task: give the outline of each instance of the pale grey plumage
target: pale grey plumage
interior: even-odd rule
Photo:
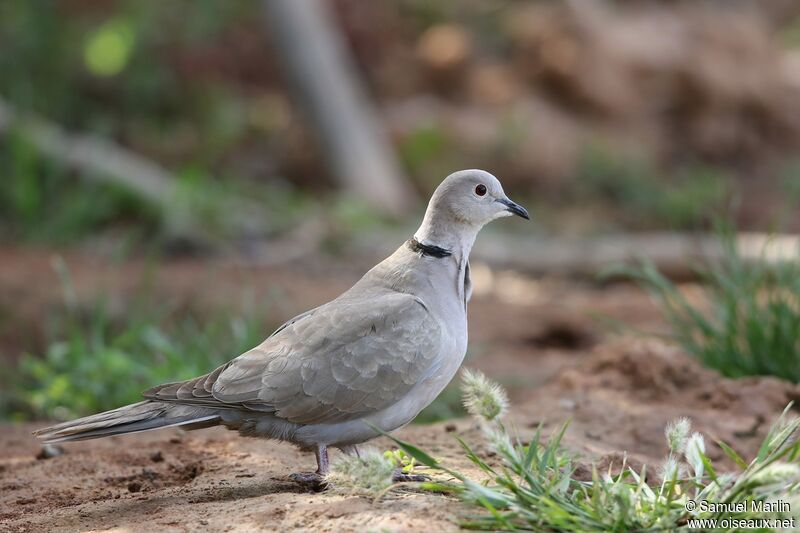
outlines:
[[[397,401],[433,366],[440,336],[439,324],[431,319],[423,301],[413,296],[379,287],[366,291],[351,292],[288,323],[260,345],[206,376],[187,382],[161,386],[144,393],[145,397],[155,400],[218,407],[237,407],[270,414],[293,423],[306,425],[347,421],[384,409]]]
[[[466,170],[451,175],[436,189],[416,236],[371,270],[350,289],[336,299],[288,321],[261,344],[210,373],[188,381],[163,385],[144,392],[147,401],[41,430],[37,436],[47,441],[77,440],[177,425],[192,428],[221,424],[247,435],[287,440],[305,448],[324,450],[327,445],[347,448],[379,435],[379,430],[390,431],[409,422],[438,395],[455,374],[466,352],[467,336],[466,305],[471,291],[468,256],[478,231],[486,222],[513,213],[527,218],[527,211],[507,199],[497,179],[482,170]]]

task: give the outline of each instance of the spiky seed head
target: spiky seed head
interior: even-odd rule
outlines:
[[[669,423],[665,429],[665,434],[670,452],[677,454],[682,454],[685,450],[687,442],[691,429],[691,423],[689,419],[685,417],[681,417]]]
[[[702,474],[704,467],[701,455],[705,454],[706,449],[703,436],[699,432],[694,432],[688,440],[685,449],[685,457],[687,461],[692,468],[696,476],[698,476]]]
[[[507,411],[509,403],[506,391],[498,383],[489,380],[481,371],[465,369],[462,374],[463,403],[467,411],[476,418],[489,422],[503,416]]]
[[[326,477],[327,482],[337,488],[353,493],[378,494],[392,485],[392,478],[395,468],[393,461],[373,449],[361,450],[360,457],[353,455],[343,455],[331,464],[331,468]]]
[[[678,480],[683,477],[682,466],[672,454],[667,457],[659,468],[659,472],[661,479],[665,482],[669,482]]]
[[[487,424],[483,426],[483,434],[491,450],[501,456],[506,458],[515,456],[515,448],[508,434],[503,428],[493,424]]]

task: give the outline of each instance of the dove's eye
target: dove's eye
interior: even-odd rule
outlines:
[[[482,184],[478,184],[475,189],[475,193],[479,196],[483,196],[486,194],[487,190],[486,186]]]

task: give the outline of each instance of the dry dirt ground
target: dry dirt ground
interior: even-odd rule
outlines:
[[[678,350],[659,343],[609,333],[609,318],[652,329],[661,326],[657,312],[639,290],[623,285],[604,287],[559,279],[533,279],[476,265],[476,294],[470,308],[471,352],[466,365],[480,368],[509,387],[513,399],[512,423],[525,440],[541,422],[547,433],[572,420],[564,444],[581,458],[579,473],[588,473],[588,461],[619,465],[626,451],[630,463],[657,465],[665,453],[663,426],[676,416],[687,416],[712,440],[723,439],[745,456],[753,456],[768,426],[788,402],[799,398],[800,388],[773,378],[726,379],[702,367]],[[301,492],[287,477],[290,472],[313,468],[313,458],[284,444],[245,439],[216,428],[189,433],[168,430],[68,445],[65,454],[48,459],[36,459],[39,448],[29,433],[37,425],[6,425],[0,435],[0,531],[308,531],[445,531],[457,529],[460,517],[471,511],[447,496],[424,493],[411,485],[399,487],[379,500],[357,495]],[[262,298],[273,287],[281,287],[282,296],[270,310],[278,320],[336,294],[355,279],[354,267],[314,265],[260,268],[224,263],[173,262],[159,268],[153,278],[159,294],[176,298],[181,304],[210,308],[252,292]],[[52,273],[49,253],[0,249],[0,309],[16,305],[21,323],[35,324],[43,306],[52,305],[59,286]],[[89,301],[94,291],[112,295],[122,304],[136,291],[146,265],[133,263],[117,265],[79,254],[65,256],[79,295]],[[397,432],[457,468],[469,468],[458,454],[454,436],[460,434],[485,454],[479,431],[468,418],[426,426],[413,425]],[[2,336],[3,347],[27,343],[6,328]],[[710,454],[724,463],[720,449],[712,444]],[[389,442],[379,440],[375,446],[385,450]],[[25,335],[36,335],[34,326]]]

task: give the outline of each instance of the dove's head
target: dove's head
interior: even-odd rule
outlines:
[[[482,170],[472,169],[456,172],[450,175],[441,183],[432,196],[426,216],[435,213],[439,223],[448,223],[478,228],[497,218],[514,215],[529,219],[529,215],[526,209],[509,199],[504,192],[499,180],[491,174]]]
[[[498,218],[514,215],[529,219],[528,211],[508,198],[497,178],[483,170],[472,169],[456,172],[447,177],[436,189],[430,201],[421,226],[414,235],[417,241],[426,245],[432,245],[463,254],[468,254],[479,230],[487,223]]]

